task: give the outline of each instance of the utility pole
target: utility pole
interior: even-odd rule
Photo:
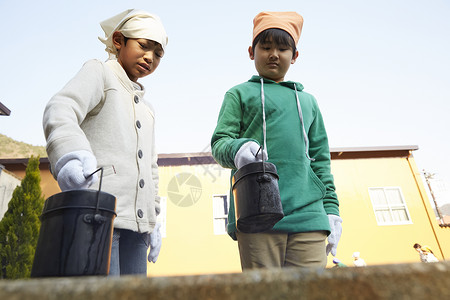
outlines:
[[[445,223],[443,221],[442,213],[441,213],[436,200],[433,190],[431,187],[430,179],[434,179],[434,173],[430,173],[423,170],[423,173],[427,184],[435,206],[437,214],[438,214],[440,224],[441,224]]]

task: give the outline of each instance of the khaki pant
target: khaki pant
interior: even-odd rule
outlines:
[[[242,270],[257,268],[275,268],[288,267],[292,266],[306,268],[325,268],[327,261],[325,240],[327,236],[325,231],[315,231],[317,232],[294,233],[277,233],[273,232],[255,233],[248,233],[236,232],[237,237],[241,262]]]

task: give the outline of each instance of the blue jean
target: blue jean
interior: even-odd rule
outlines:
[[[129,274],[134,274],[147,275],[147,253],[149,245],[150,237],[149,233],[140,233],[123,229],[114,229],[112,242],[111,255],[109,276],[117,276]]]

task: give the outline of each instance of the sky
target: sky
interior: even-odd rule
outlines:
[[[348,0],[244,1],[238,0],[216,1],[118,1],[114,0],[78,1],[45,0],[41,1],[0,0],[0,21],[2,40],[0,51],[0,101],[12,111],[9,117],[0,116],[0,133],[19,141],[35,145],[46,145],[42,127],[42,116],[46,103],[57,92],[76,74],[85,61],[93,58],[106,60],[107,56],[103,44],[96,38],[103,35],[99,22],[129,8],[139,8],[159,15],[170,39],[164,57],[156,72],[139,81],[147,88],[146,97],[156,109],[156,145],[159,153],[179,153],[209,151],[209,144],[225,92],[233,86],[247,80],[256,73],[253,62],[249,59],[247,50],[251,43],[253,17],[261,11],[296,11],[304,17],[304,23],[299,45],[299,57],[284,79],[297,81],[303,84],[306,92],[313,94],[319,103],[328,133],[330,147],[356,147],[417,145],[420,149],[413,152],[419,170],[423,169],[450,183],[450,160],[448,152],[450,145],[450,6],[449,0],[390,0],[366,1]]]

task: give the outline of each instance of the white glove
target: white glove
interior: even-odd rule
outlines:
[[[86,178],[96,170],[97,166],[97,162],[95,156],[91,152],[84,150],[80,150],[65,154],[56,162],[55,168],[58,183],[62,191],[74,189],[82,189],[86,188],[98,181],[98,176],[96,173],[88,178]]]
[[[162,243],[162,239],[160,231],[161,224],[160,223],[156,223],[155,227],[151,234],[150,235],[150,250],[148,256],[148,261],[151,262],[156,263],[157,260],[160,252]]]
[[[235,156],[234,161],[235,165],[238,169],[250,163],[257,162],[268,159],[268,155],[265,149],[264,150],[264,151],[259,150],[260,146],[255,142],[253,141],[252,141],[244,143],[237,152]]]
[[[328,215],[331,231],[330,235],[328,237],[328,243],[326,247],[326,252],[327,256],[331,251],[332,256],[336,256],[337,246],[341,236],[342,230],[342,220],[339,216],[329,214],[331,215]]]

